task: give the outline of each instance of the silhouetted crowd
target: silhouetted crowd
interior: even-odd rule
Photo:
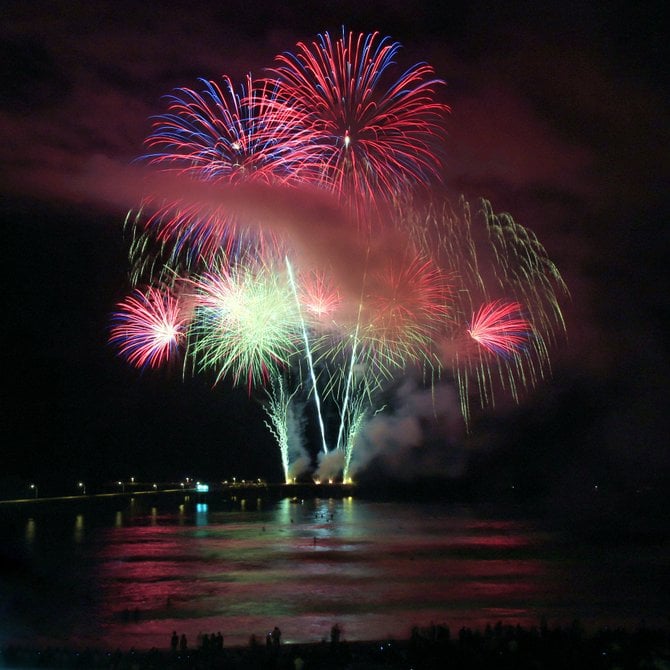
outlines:
[[[194,646],[190,647],[185,635],[174,632],[164,650],[109,652],[88,649],[81,651],[57,648],[40,650],[10,645],[2,650],[0,668],[74,668],[84,670],[252,670],[256,669],[281,670],[532,670],[670,670],[670,631],[642,628],[632,632],[621,629],[603,629],[588,635],[576,621],[571,627],[548,628],[543,622],[539,627],[506,626],[500,623],[481,630],[462,628],[455,637],[447,626],[437,625],[412,629],[409,640],[373,642],[348,642],[342,639],[342,631],[337,623],[331,628],[330,641],[310,644],[281,644],[281,632],[277,626],[268,634],[263,645],[253,634],[245,647],[225,647],[222,634],[199,635]]]

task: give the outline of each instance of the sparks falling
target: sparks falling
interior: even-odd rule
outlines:
[[[398,377],[415,372],[429,384],[447,377],[457,386],[464,423],[469,424],[473,401],[483,408],[494,404],[497,393],[510,394],[515,400],[551,373],[549,352],[565,331],[559,299],[568,292],[558,271],[533,233],[506,214],[495,214],[489,201],[449,203],[434,195],[432,186],[440,183],[446,106],[437,96],[445,84],[425,62],[397,70],[400,44],[380,35],[342,31],[336,38],[326,32],[279,55],[263,80],[248,75],[239,87],[226,75],[218,82],[201,79],[199,89],[179,88],[167,98],[167,112],[156,117],[143,161],[160,174],[188,181],[204,199],[149,191],[129,217],[132,294],[119,304],[109,338],[130,365],[156,367],[181,356],[184,370],[213,376],[214,382],[267,389],[267,426],[278,442],[285,481],[291,476],[305,403],[311,395],[320,426],[322,463],[338,464],[340,476],[348,482],[356,469],[356,445],[369,417],[382,411],[381,395]],[[238,198],[249,198],[247,219]],[[324,417],[337,413],[336,430]],[[233,207],[225,196],[238,195]]]

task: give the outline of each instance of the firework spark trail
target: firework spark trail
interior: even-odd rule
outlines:
[[[358,328],[353,339],[350,359],[347,374],[343,402],[340,412],[340,420],[336,445],[337,450],[342,449],[342,437],[349,410],[349,399],[353,381],[353,377],[356,364],[358,337]]]
[[[299,390],[299,386],[289,393],[286,382],[281,374],[273,374],[270,378],[270,387],[267,391],[268,397],[268,403],[264,405],[264,409],[270,420],[264,423],[275,438],[280,450],[280,454],[285,483],[290,483],[291,479],[290,469],[291,465],[290,458],[292,412],[292,403],[296,394]],[[293,439],[299,439],[298,435],[293,435]]]
[[[113,317],[113,325],[111,329],[109,342],[118,346],[120,354],[132,365],[138,367],[158,367],[173,357],[184,340],[189,317],[179,302],[166,287],[160,288],[149,287],[144,291],[137,289],[117,305],[118,310]]]
[[[336,445],[337,449],[341,450],[342,437],[349,410],[349,398],[352,386],[354,372],[356,364],[359,331],[363,306],[363,300],[366,283],[370,251],[370,247],[368,246],[366,258],[365,268],[361,283],[361,292],[358,305],[358,310],[356,319],[356,323],[351,350],[351,356],[347,373],[342,407],[340,409],[340,421]]]
[[[359,396],[351,405],[348,418],[347,438],[344,448],[343,471],[342,477],[344,483],[351,483],[351,464],[352,458],[360,430],[367,413],[367,408],[363,396]]]
[[[298,312],[309,370],[311,378],[313,394],[318,418],[322,441],[322,446],[324,453],[328,453],[325,431],[325,427],[322,415],[321,405],[316,376],[314,370],[314,363],[308,336],[301,310],[300,302],[292,268],[288,258],[289,257],[285,257],[285,261],[289,278],[289,282],[292,288],[296,303],[296,308]]]

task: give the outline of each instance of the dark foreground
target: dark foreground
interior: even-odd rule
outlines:
[[[41,650],[10,646],[3,649],[0,668],[65,668],[125,670],[251,670],[255,669],[282,670],[342,669],[355,670],[375,669],[422,670],[499,670],[646,669],[670,669],[670,632],[641,628],[634,632],[605,629],[589,635],[577,624],[567,628],[527,628],[498,625],[479,632],[463,628],[455,638],[446,626],[435,626],[413,630],[409,641],[353,642],[340,641],[335,632],[331,641],[312,644],[258,644],[254,638],[247,647],[227,648],[204,646],[198,649],[115,652],[92,650],[52,649]]]

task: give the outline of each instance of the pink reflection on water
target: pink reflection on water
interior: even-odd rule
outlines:
[[[145,524],[107,528],[97,546],[98,576],[101,593],[99,616],[105,638],[113,646],[144,648],[166,646],[171,631],[185,632],[193,642],[199,632],[223,631],[228,644],[246,644],[252,632],[262,639],[268,626],[280,625],[287,641],[314,642],[326,636],[334,621],[340,622],[350,640],[408,636],[411,624],[424,625],[433,620],[475,626],[494,617],[524,624],[537,622],[537,609],[528,603],[545,602],[557,589],[555,575],[549,574],[547,563],[532,554],[538,540],[526,526],[512,522],[478,520],[456,515],[416,518],[406,511],[404,518],[382,506],[348,501],[316,501],[313,506],[289,507],[287,500],[270,519],[249,516],[247,520],[220,518],[218,522],[201,506],[191,523],[164,525],[154,516]]]

